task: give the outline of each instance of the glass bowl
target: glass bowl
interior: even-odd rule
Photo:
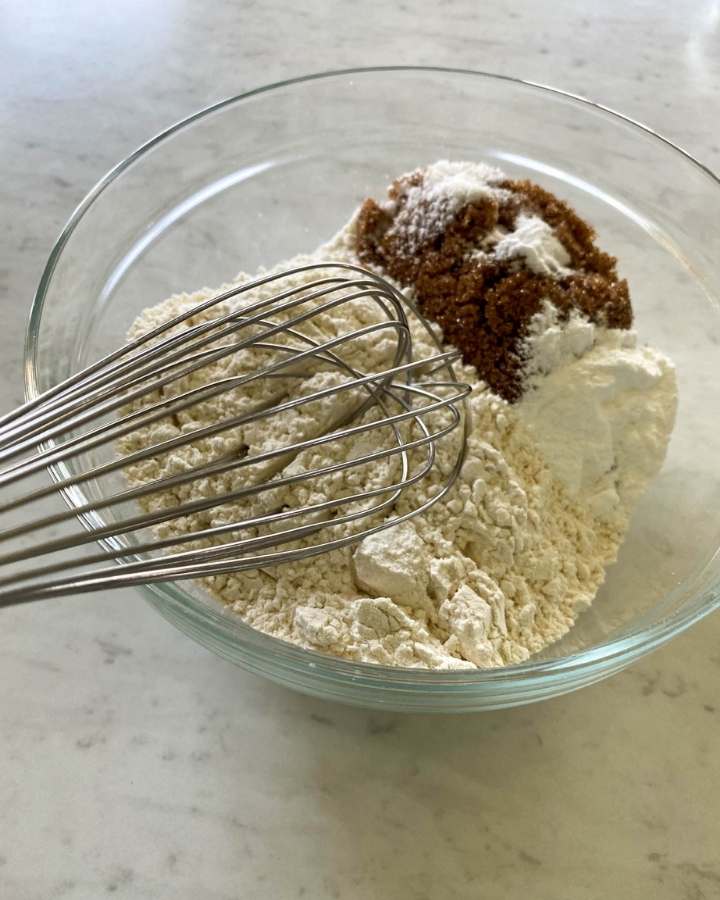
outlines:
[[[667,352],[677,364],[680,398],[677,423],[664,468],[639,505],[623,548],[594,604],[565,638],[525,664],[496,670],[434,672],[356,664],[303,650],[257,632],[186,583],[159,584],[142,589],[154,607],[173,624],[209,649],[255,673],[316,696],[370,707],[423,711],[470,711],[517,705],[561,694],[612,674],[673,637],[720,605],[720,467],[720,380],[716,376],[720,323],[720,181],[685,153],[639,124],[588,101],[537,85],[483,73],[429,68],[387,67],[320,74],[268,86],[219,103],[165,130],[113,169],[81,202],[52,250],[35,297],[28,330],[25,372],[29,399],[121,343],[135,315],[173,292],[217,285],[236,274],[309,250],[335,232],[366,195],[380,196],[394,175],[440,158],[481,160],[499,165],[513,177],[530,177],[566,199],[598,229],[601,246],[619,257],[621,272],[630,282],[640,337]],[[86,499],[76,490],[65,498],[73,506]],[[97,488],[91,483],[83,489],[92,498]]]

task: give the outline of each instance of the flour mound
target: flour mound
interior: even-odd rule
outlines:
[[[665,355],[651,347],[639,346],[636,331],[601,328],[577,313],[564,322],[560,321],[556,310],[548,303],[543,313],[537,316],[527,341],[528,387],[516,410],[550,467],[569,493],[596,516],[621,528],[650,481],[656,476],[662,465],[676,416],[677,388],[674,366]]]

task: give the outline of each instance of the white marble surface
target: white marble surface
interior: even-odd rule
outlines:
[[[716,616],[609,682],[535,707],[462,718],[380,715],[320,703],[261,682],[206,653],[161,621],[136,593],[90,596],[3,612],[0,633],[0,896],[9,900],[116,897],[229,900],[259,898],[529,898],[547,900],[608,897],[703,900],[720,896],[720,698],[720,618]],[[275,3],[124,0],[103,10],[85,0],[5,0],[0,6],[0,298],[0,408],[21,399],[21,353],[26,311],[52,240],[76,203],[107,168],[158,129],[215,99],[285,76],[346,65],[406,62],[474,67],[531,78],[592,96],[650,124],[719,169],[720,5],[717,0],[669,4],[640,0],[533,2],[438,2],[416,15],[412,3]]]

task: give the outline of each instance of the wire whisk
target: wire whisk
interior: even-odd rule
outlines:
[[[443,498],[457,478],[464,457],[467,420],[463,401],[471,389],[456,379],[453,368],[458,352],[444,349],[417,311],[391,284],[375,273],[344,263],[323,262],[271,273],[223,291],[146,331],[0,420],[0,606],[80,592],[154,582],[204,577],[270,567],[343,547],[420,514]],[[59,492],[68,506],[55,514],[32,517],[33,504]],[[411,321],[432,339],[433,353],[415,357]],[[437,446],[444,438],[451,442],[451,462],[438,467]],[[28,480],[47,469],[52,483],[28,490]],[[56,533],[77,519],[85,526],[68,535]],[[432,473],[432,491],[411,491]],[[341,315],[348,306],[361,310],[360,318]]]

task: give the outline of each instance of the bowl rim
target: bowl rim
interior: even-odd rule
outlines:
[[[720,607],[720,591],[715,584],[701,598],[701,603],[691,603],[653,625],[632,628],[620,637],[606,639],[584,650],[577,651],[556,659],[539,660],[493,669],[424,670],[350,661],[297,646],[258,631],[245,623],[237,615],[225,612],[219,604],[217,610],[196,599],[176,582],[142,585],[154,605],[180,604],[191,617],[197,617],[252,653],[267,652],[290,669],[313,670],[315,674],[371,687],[436,688],[466,688],[497,687],[556,676],[585,673],[598,670],[597,679],[623,667],[634,659],[655,649]],[[107,188],[131,165],[177,132],[226,107],[272,91],[318,80],[388,73],[434,73],[442,75],[477,77],[492,81],[501,81],[543,92],[616,119],[652,140],[659,141],[705,175],[720,190],[720,177],[686,150],[646,125],[614,109],[580,95],[533,81],[480,70],[439,66],[388,65],[335,69],[293,77],[256,87],[213,103],[177,121],[142,144],[107,172],[88,192],[75,208],[52,246],[33,299],[27,323],[24,356],[25,396],[28,401],[38,397],[37,370],[38,337],[44,304],[54,271],[64,248],[82,218]],[[663,599],[674,596],[682,585],[663,595]]]

